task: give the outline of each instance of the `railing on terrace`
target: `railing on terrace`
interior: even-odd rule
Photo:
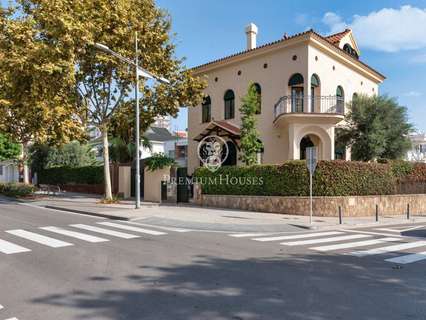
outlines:
[[[275,118],[276,118],[283,114],[296,113],[312,113],[331,114],[344,115],[345,111],[345,107],[344,98],[337,96],[309,96],[291,95],[289,96],[284,96],[280,98],[274,107],[274,114]]]

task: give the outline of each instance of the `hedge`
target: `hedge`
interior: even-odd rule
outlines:
[[[414,181],[426,183],[426,164],[408,164],[399,162],[373,163],[349,161],[319,161],[313,180],[313,193],[317,196],[345,196],[378,195],[395,194],[398,190],[399,183]],[[232,195],[290,196],[309,196],[309,177],[305,161],[298,161],[288,161],[281,165],[258,165],[247,167],[223,167],[214,173],[204,168],[197,169],[195,173],[196,180],[202,185],[203,194]],[[253,179],[261,179],[263,183],[253,183]],[[225,183],[231,181],[236,181],[240,183]]]
[[[74,168],[66,167],[57,167],[43,170],[39,173],[38,180],[38,184],[51,184],[55,185],[76,184],[103,184],[104,180],[103,166],[87,166],[85,167],[78,167]]]
[[[29,195],[35,192],[35,187],[32,185],[20,183],[0,183],[0,194],[1,194],[12,197],[20,197]]]

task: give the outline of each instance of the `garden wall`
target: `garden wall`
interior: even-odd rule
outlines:
[[[415,194],[411,195],[394,195],[372,196],[349,196],[327,197],[313,197],[313,211],[315,216],[334,217],[338,217],[338,206],[342,208],[343,217],[355,217],[374,216],[376,204],[379,206],[379,215],[399,215],[406,214],[407,204],[409,204],[411,214],[426,214],[426,194]],[[257,196],[225,195],[211,195],[199,194],[195,199],[195,203],[201,206],[246,210],[252,211],[298,215],[309,215],[309,197]]]

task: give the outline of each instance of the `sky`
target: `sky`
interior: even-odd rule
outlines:
[[[418,130],[426,131],[426,59],[426,1],[319,1],[235,0],[156,0],[157,5],[169,12],[172,20],[172,30],[175,34],[174,41],[177,46],[176,57],[186,57],[185,66],[192,67],[245,49],[246,41],[244,27],[251,22],[255,23],[259,29],[257,40],[258,45],[279,39],[286,33],[290,35],[312,28],[321,34],[325,35],[343,30],[348,27],[352,29],[361,51],[361,60],[388,77],[380,87],[380,93],[397,98],[398,102],[408,108],[409,120]],[[173,129],[187,129],[187,111],[182,109],[177,119],[173,119]]]
[[[254,22],[259,28],[257,40],[258,45],[280,39],[284,33],[291,35],[312,28],[321,34],[326,35],[343,30],[348,27],[352,29],[361,51],[361,60],[388,77],[380,87],[380,93],[397,98],[398,102],[408,108],[409,120],[418,130],[426,131],[426,59],[426,0],[401,1],[397,0],[352,1],[310,0],[298,1],[274,0],[155,0],[158,6],[168,11],[172,20],[172,32],[177,34],[172,38],[177,46],[176,56],[180,58],[185,57],[185,65],[189,68],[245,49],[246,43],[244,28],[249,22]],[[177,119],[173,119],[173,129],[185,130],[187,126],[187,109],[182,109]],[[6,5],[8,0],[0,0],[1,5]]]

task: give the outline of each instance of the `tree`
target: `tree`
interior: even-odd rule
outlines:
[[[109,165],[109,146],[108,137],[111,119],[129,97],[134,79],[134,69],[114,57],[95,50],[90,44],[99,43],[106,45],[123,56],[131,59],[135,58],[134,48],[135,32],[139,34],[138,43],[140,50],[141,67],[170,80],[171,86],[159,84],[151,85],[141,80],[139,90],[143,92],[140,105],[144,106],[142,114],[146,122],[152,122],[156,115],[176,115],[180,106],[195,106],[201,102],[201,92],[205,83],[192,76],[190,71],[183,68],[181,60],[175,58],[175,47],[170,38],[170,18],[166,13],[156,7],[153,0],[135,0],[121,1],[99,0],[84,1],[32,0],[20,0],[21,7],[25,14],[33,18],[45,37],[53,44],[60,44],[73,53],[76,87],[79,97],[79,105],[86,109],[87,121],[102,132],[105,182],[105,198],[112,199]]]
[[[254,85],[251,84],[247,93],[242,99],[242,105],[239,109],[242,115],[241,142],[241,147],[242,153],[241,158],[243,162],[247,165],[252,165],[257,163],[257,154],[261,151],[262,145],[259,138],[259,134],[256,128],[256,113],[260,106],[259,96]]]
[[[95,154],[90,145],[86,144],[81,144],[77,140],[59,147],[50,148],[46,161],[45,169],[46,168],[60,167],[64,166],[71,167],[76,167],[91,166],[96,164],[97,162]]]
[[[340,143],[344,143],[351,146],[352,160],[369,161],[374,160],[379,158],[394,159],[402,158],[411,147],[411,143],[409,139],[409,133],[414,129],[408,121],[407,111],[406,107],[400,106],[394,98],[390,98],[386,96],[374,96],[370,97],[361,95],[354,98],[349,112],[346,116],[347,125],[339,131],[337,138]]]
[[[36,21],[32,17],[21,14],[12,8],[6,9],[0,8],[0,130],[8,135],[23,147],[21,161],[24,167],[24,182],[29,184],[29,174],[27,164],[30,143],[62,143],[74,138],[79,138],[83,133],[83,127],[75,109],[74,68],[69,52],[59,45],[55,45],[38,30]]]
[[[21,149],[20,145],[13,142],[9,137],[5,135],[0,133],[0,161],[9,160],[17,160],[19,157],[21,153]]]

